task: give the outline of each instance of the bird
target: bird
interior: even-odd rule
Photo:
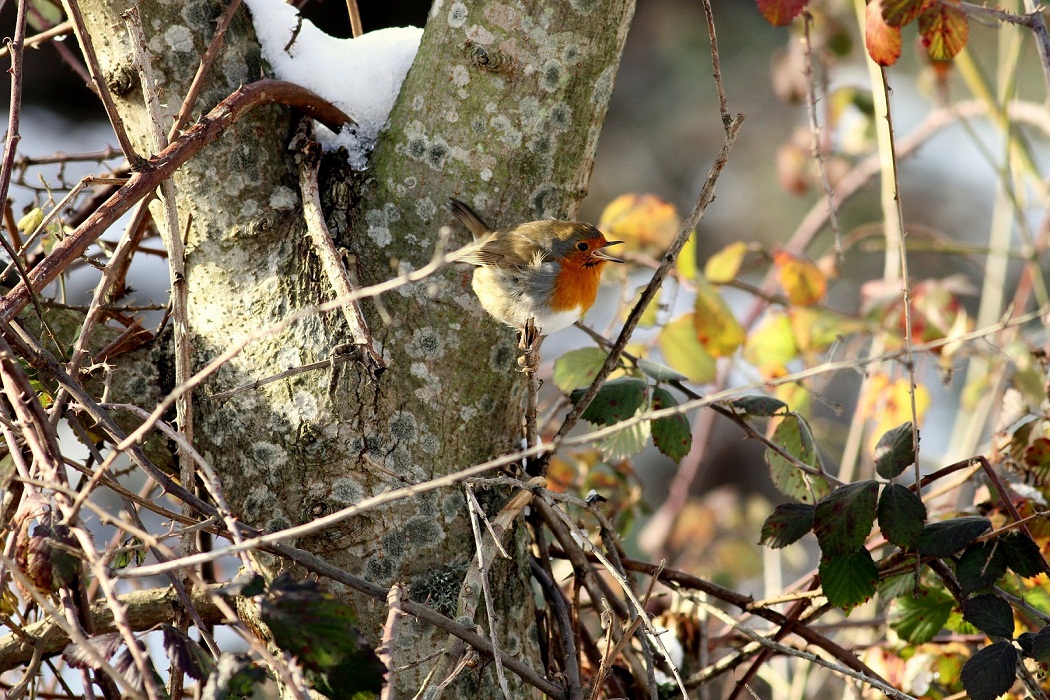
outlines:
[[[606,253],[604,249],[623,242],[607,240],[600,230],[588,223],[558,220],[532,221],[493,231],[468,205],[456,199],[450,199],[450,211],[475,237],[476,248],[460,260],[475,265],[472,286],[483,308],[498,321],[522,331],[524,338],[528,322],[532,318],[537,335],[547,335],[573,324],[595,303],[603,266],[609,262],[620,263],[624,261]]]

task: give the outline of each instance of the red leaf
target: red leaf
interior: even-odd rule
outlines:
[[[757,0],[757,6],[762,15],[774,26],[786,26],[800,13],[807,4],[808,0]]]
[[[958,0],[946,0],[935,4],[919,17],[919,30],[925,47],[930,58],[938,61],[949,60],[955,57],[966,44],[968,37],[968,22],[966,17],[958,7]]]
[[[872,0],[866,7],[865,26],[865,43],[869,54],[876,63],[883,66],[889,66],[894,64],[900,56],[902,40],[900,28],[891,26],[884,20],[882,10],[882,0]]]

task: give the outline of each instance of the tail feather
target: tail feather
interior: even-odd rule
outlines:
[[[480,239],[491,233],[491,229],[485,223],[468,205],[459,200],[452,198],[450,201],[450,208],[453,215],[463,223],[476,239]]]

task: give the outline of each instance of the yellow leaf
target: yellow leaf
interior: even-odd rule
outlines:
[[[839,339],[852,334],[868,330],[868,326],[864,322],[839,315],[818,308],[808,307],[792,307],[789,312],[797,344],[801,352],[822,352]]]
[[[710,257],[705,265],[704,274],[708,281],[714,284],[730,283],[737,275],[747,250],[747,245],[741,241],[730,244]]]
[[[657,295],[652,299],[638,321],[639,326],[647,328],[656,325],[660,302],[660,298],[663,292],[662,288],[657,291]],[[640,286],[631,303],[624,306],[621,310],[620,317],[621,321],[625,321],[637,304],[645,287]]]
[[[693,313],[687,313],[666,324],[659,336],[658,341],[665,363],[687,377],[691,382],[706,383],[714,380],[716,375],[715,360],[704,349],[697,340]]]
[[[605,234],[607,238],[623,240],[628,248],[651,253],[662,253],[670,244],[681,229],[681,220],[672,204],[654,195],[629,193],[619,196],[607,205],[600,218],[599,227]]]
[[[776,398],[786,403],[790,410],[801,415],[805,418],[809,417],[812,404],[812,397],[810,393],[801,383],[793,382],[777,385],[772,393]]]
[[[696,245],[697,233],[694,231],[684,245],[676,261],[676,269],[680,278],[687,280],[691,280],[697,278],[697,254]]]
[[[698,278],[695,302],[695,319],[697,339],[709,354],[714,357],[725,357],[733,354],[746,338],[746,333],[719,292],[702,278]]]
[[[888,375],[879,373],[869,378],[867,389],[860,402],[860,409],[865,417],[875,421],[870,436],[869,448],[873,449],[876,442],[887,431],[913,419],[909,389],[910,383],[907,378],[891,379]],[[921,426],[926,412],[930,406],[931,400],[928,390],[921,384],[915,387],[915,426]]]
[[[27,234],[31,233],[37,229],[43,220],[44,216],[42,208],[37,207],[28,212],[18,221],[16,225],[19,231]]]
[[[777,268],[778,280],[792,304],[804,306],[811,306],[822,300],[826,292],[827,284],[825,276],[814,263],[782,250],[777,250],[773,255]]]
[[[798,349],[790,320],[786,314],[771,310],[747,338],[743,354],[744,359],[753,365],[766,378],[774,378],[787,374],[787,364],[798,356]]]

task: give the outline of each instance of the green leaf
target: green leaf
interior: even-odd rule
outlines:
[[[243,698],[254,697],[266,679],[266,670],[255,664],[247,654],[222,653],[216,665],[216,671],[209,676],[201,692],[202,700],[239,700]]]
[[[163,644],[170,658],[176,659],[179,667],[183,669],[187,675],[198,681],[206,679],[214,669],[215,663],[211,655],[195,641],[184,632],[169,624],[161,624]]]
[[[1014,684],[1017,659],[1017,651],[1010,641],[998,641],[976,652],[963,666],[961,673],[961,681],[970,700],[994,700],[1007,691]]]
[[[847,555],[862,548],[875,520],[877,496],[879,485],[875,480],[868,480],[847,485],[837,488],[819,502],[815,508],[813,528],[819,542],[823,557],[830,558]]]
[[[804,503],[815,503],[832,491],[831,487],[823,477],[807,473],[776,451],[767,448],[765,457],[770,469],[770,476],[775,486],[788,497]],[[819,469],[820,464],[812,434],[807,423],[797,413],[787,413],[773,432],[772,441],[778,445],[788,454],[796,458],[799,462]]]
[[[911,422],[907,422],[886,432],[878,441],[874,451],[875,469],[880,476],[887,479],[892,479],[898,476],[909,466],[915,462],[915,455]]]
[[[684,415],[676,414],[651,421],[651,431],[654,444],[661,452],[676,462],[680,462],[689,452],[692,442],[692,436],[690,424]],[[677,406],[677,402],[671,393],[664,389],[658,387],[653,390],[652,409],[657,410]]]
[[[992,526],[989,519],[984,517],[968,516],[925,525],[919,540],[918,547],[919,553],[926,556],[941,557],[947,557],[963,549]]]
[[[907,592],[894,599],[890,611],[890,627],[905,641],[914,645],[922,644],[929,641],[944,628],[954,607],[954,601],[950,595],[941,589],[933,589],[921,588],[917,596]]]
[[[889,484],[884,489],[880,497],[878,507],[878,520],[881,531],[889,542],[906,550],[914,549],[918,542],[927,516],[926,508],[919,496],[902,484]]]
[[[635,415],[646,399],[647,384],[643,379],[624,377],[606,382],[582,415],[583,419],[597,425],[611,425],[625,420]],[[571,399],[576,403],[582,396],[585,390],[578,390],[571,393]]]
[[[882,0],[881,7],[882,17],[887,24],[894,27],[901,27],[915,20],[930,3],[930,0]]]
[[[681,382],[688,381],[688,377],[672,368],[662,364],[645,358],[642,358],[637,361],[638,368],[648,376],[653,379],[659,382],[671,382],[676,381]]]
[[[275,645],[297,657],[317,688],[331,697],[352,697],[363,690],[378,694],[382,687],[385,668],[355,628],[357,619],[353,609],[330,593],[323,591],[312,581],[294,582],[288,574],[281,574],[271,584],[260,605],[261,620],[271,629]]]
[[[983,542],[971,545],[962,553],[955,567],[955,573],[963,593],[967,595],[980,589],[992,586],[1006,571],[1006,560],[1000,542]]]
[[[906,573],[891,576],[881,579],[878,588],[878,594],[886,603],[900,596],[912,594],[916,589],[916,576],[914,559],[909,557],[905,559],[901,566],[907,569]]]
[[[589,347],[569,351],[555,361],[553,369],[553,380],[556,386],[564,392],[568,393],[578,388],[589,386],[603,365],[607,356],[605,352],[598,348]]]
[[[728,403],[731,407],[739,412],[755,417],[770,417],[787,411],[788,405],[779,399],[768,396],[753,395],[740,397]]]
[[[114,567],[118,569],[125,569],[133,563],[138,566],[143,564],[146,559],[146,555],[145,546],[141,539],[133,536],[124,541],[121,548],[113,562]]]
[[[990,636],[1009,638],[1013,636],[1014,627],[1013,612],[1011,606],[999,596],[991,594],[982,594],[969,599],[964,603],[963,614],[965,620]]]
[[[1025,654],[1030,657],[1041,663],[1050,663],[1050,625],[1047,625],[1034,634],[1027,632],[1021,634],[1017,640]]]
[[[651,422],[647,420],[622,429],[598,441],[597,446],[605,460],[617,461],[630,458],[640,453],[647,443],[650,437],[651,429]]]
[[[694,313],[690,312],[668,322],[660,332],[658,338],[659,347],[664,360],[669,366],[686,376],[690,382],[705,383],[713,381],[716,377],[716,366],[714,358],[710,356],[698,341],[694,321]]]
[[[878,580],[878,570],[868,550],[862,549],[850,554],[831,558],[822,556],[819,569],[823,593],[830,604],[847,610],[868,600],[876,591]]]
[[[785,547],[797,541],[812,529],[815,507],[809,504],[795,503],[785,503],[777,506],[767,518],[762,526],[760,544],[767,544],[772,548],[777,549]]]
[[[1026,578],[1050,571],[1038,545],[1025,533],[1016,531],[1006,534],[998,539],[999,546],[1003,553],[1006,565],[1013,571],[1019,575]]]

